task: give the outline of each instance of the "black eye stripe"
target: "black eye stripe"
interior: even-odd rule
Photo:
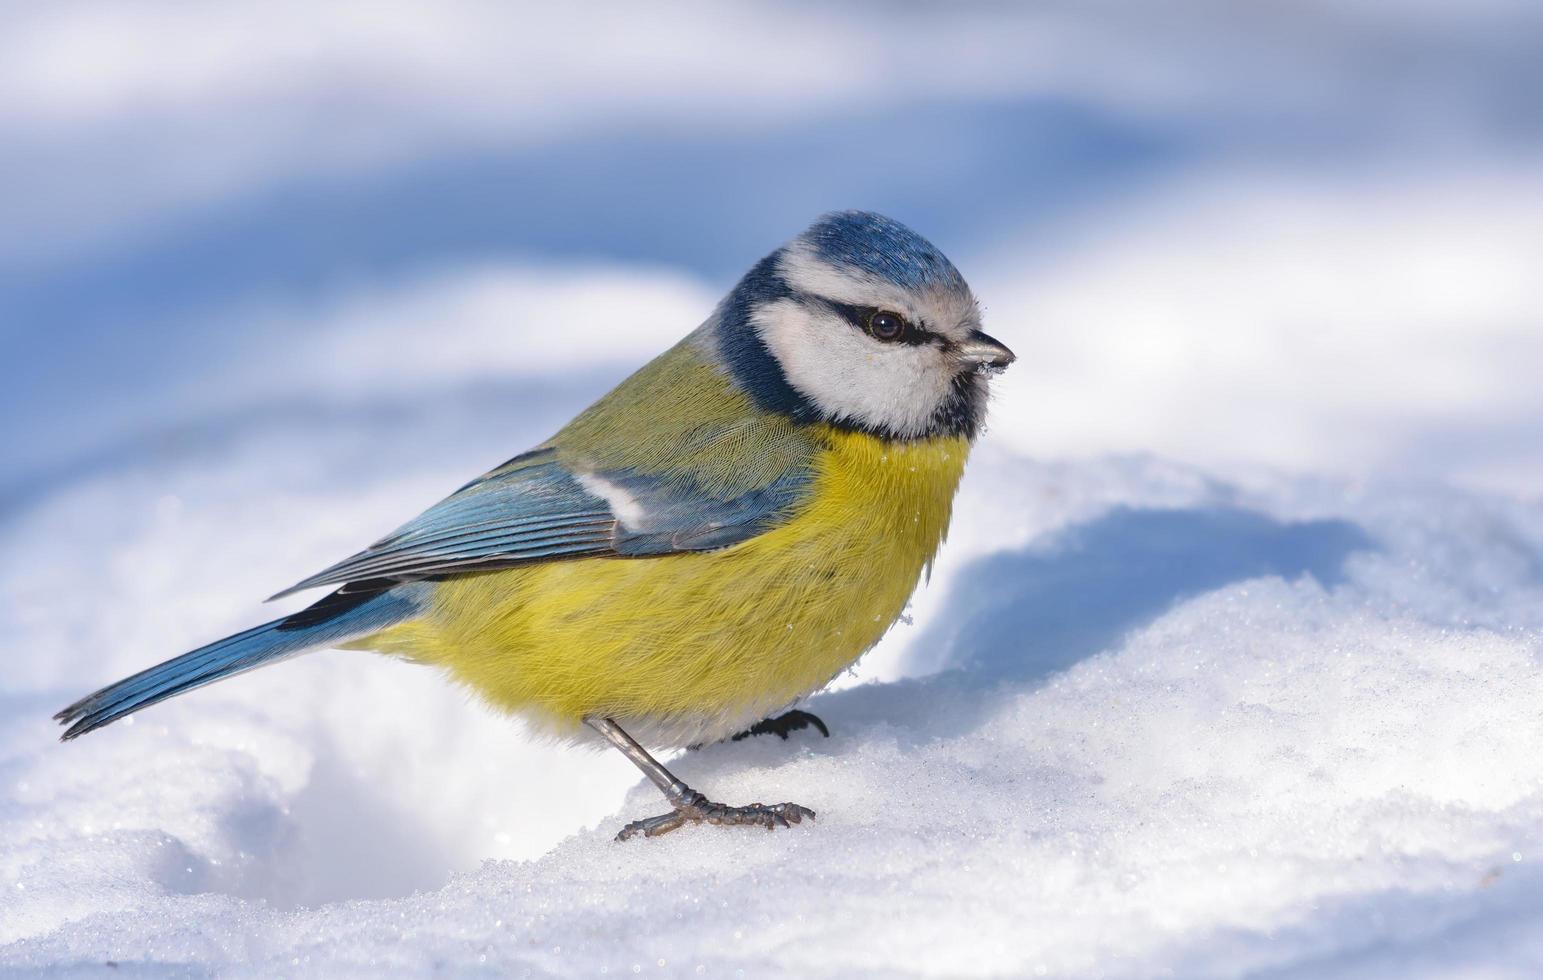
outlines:
[[[886,343],[895,343],[917,346],[941,340],[941,337],[893,310],[875,307],[850,305],[818,297],[811,297],[834,310],[856,328]],[[904,327],[898,336],[892,338],[881,336],[872,330],[874,316],[888,314],[898,318]]]

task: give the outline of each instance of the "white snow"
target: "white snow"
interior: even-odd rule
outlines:
[[[1533,494],[1542,483],[1543,387],[1533,381],[1543,369],[1543,282],[1534,272],[1543,256],[1543,182],[1531,173],[1502,168],[1446,177],[1313,178],[1272,170],[1199,174],[1168,195],[1101,215],[1050,254],[995,253],[971,277],[986,300],[988,321],[1014,324],[1017,344],[1030,352],[1014,370],[1029,375],[1003,395],[1012,423],[1002,432],[1015,446],[1038,455],[1145,451],[1210,464],[1247,460],[1281,467],[1398,474]]]
[[[299,569],[271,531],[282,526],[311,565],[392,522],[445,460],[385,464],[345,481],[334,453],[344,435],[314,430],[303,462],[277,450],[299,427],[279,421],[263,437],[196,453],[154,474],[125,466],[51,495],[5,535],[5,649],[13,652],[0,735],[0,970],[87,971],[108,962],[235,976],[520,973],[999,975],[1443,974],[1456,965],[1522,973],[1543,966],[1538,934],[1543,824],[1543,509],[1446,489],[1344,484],[1247,470],[1230,479],[1145,457],[1040,463],[986,445],[972,465],[951,546],[909,629],[901,626],[863,669],[876,678],[812,700],[834,734],[718,745],[674,760],[680,775],[724,800],[801,801],[820,812],[816,824],[778,833],[691,829],[660,840],[617,844],[611,834],[661,803],[624,760],[530,743],[424,671],[360,654],[324,653],[193,694],[69,746],[56,744],[46,715],[84,689],[255,618],[251,602]]]

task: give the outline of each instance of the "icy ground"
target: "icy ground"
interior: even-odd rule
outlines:
[[[474,453],[533,440],[556,419],[527,418],[511,433],[503,394],[454,399],[417,429],[397,417],[274,419],[215,446],[182,445],[159,464],[121,462],[63,479],[0,531],[7,683],[0,707],[0,974],[301,976],[472,975],[1184,975],[1523,975],[1543,969],[1543,507],[1426,486],[1354,484],[1238,469],[1224,476],[1141,456],[1047,464],[986,444],[971,465],[947,552],[912,614],[843,688],[810,701],[833,733],[718,745],[674,761],[681,776],[723,800],[801,801],[819,811],[818,823],[772,834],[704,828],[622,845],[611,834],[661,803],[623,759],[531,743],[423,670],[362,654],[322,653],[195,693],[71,745],[56,744],[49,714],[82,691],[261,616],[252,600],[358,543],[486,462]],[[407,469],[369,451],[371,429],[427,454]],[[541,401],[527,387],[518,398],[560,416],[581,392]],[[437,449],[420,429],[461,431],[463,439]],[[291,547],[275,547],[275,528],[303,528]]]

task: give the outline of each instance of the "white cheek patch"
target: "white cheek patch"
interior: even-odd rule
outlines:
[[[643,530],[647,512],[632,493],[621,487],[595,474],[576,474],[575,479],[587,492],[604,501],[625,530]]]
[[[834,313],[820,314],[790,298],[760,307],[751,317],[757,332],[777,360],[790,386],[817,406],[825,416],[882,429],[904,438],[925,434],[938,408],[950,394],[953,372],[945,361],[945,355],[934,345],[883,344],[868,337]]]

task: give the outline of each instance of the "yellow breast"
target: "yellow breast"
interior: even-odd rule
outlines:
[[[895,621],[943,538],[969,446],[962,437],[901,444],[829,429],[816,462],[813,490],[800,511],[785,525],[725,550],[636,559],[595,558],[537,564],[448,580],[438,587],[431,609],[421,618],[355,644],[441,666],[497,708],[532,716],[560,731],[575,728],[585,716],[607,716],[640,729],[657,745],[720,738],[821,687],[868,650]]]

